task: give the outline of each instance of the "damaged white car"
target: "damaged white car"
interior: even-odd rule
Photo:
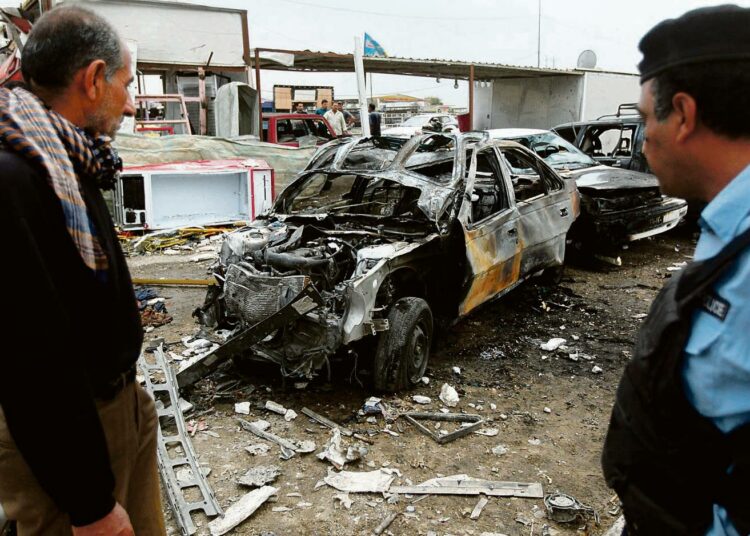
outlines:
[[[210,355],[187,365],[177,375],[182,386],[200,379],[226,357],[275,362],[286,377],[311,377],[333,358],[352,359],[351,364],[370,369],[376,390],[393,391],[410,387],[424,375],[437,323],[451,323],[487,301],[502,295],[533,274],[557,274],[563,261],[567,232],[580,210],[574,182],[563,180],[535,154],[517,143],[494,140],[478,132],[457,135],[431,134],[405,140],[378,138],[337,140],[320,148],[303,172],[278,197],[271,211],[249,226],[226,237],[216,275],[223,284],[210,289],[205,304],[195,314],[205,326],[236,329],[233,336]],[[510,153],[538,172],[513,179],[502,153]],[[365,364],[368,352],[374,361]]]

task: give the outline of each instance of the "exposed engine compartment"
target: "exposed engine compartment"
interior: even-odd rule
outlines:
[[[368,271],[384,259],[389,258],[412,246],[425,236],[416,232],[413,241],[407,241],[395,230],[366,231],[360,222],[306,219],[293,218],[293,222],[278,220],[257,220],[251,226],[228,235],[222,246],[214,275],[224,284],[208,294],[205,303],[195,314],[201,323],[209,327],[247,328],[279,314],[309,286],[314,287],[323,304],[301,314],[248,351],[248,355],[278,363],[285,375],[309,376],[317,369],[349,339],[356,339],[351,329],[352,325],[377,318],[378,312],[368,309],[377,302],[387,301],[389,285],[379,286],[384,278],[376,277],[377,285],[365,285],[369,290],[367,311],[360,309],[364,304],[361,291],[355,288],[371,275]],[[372,333],[375,328],[368,324],[367,331]]]

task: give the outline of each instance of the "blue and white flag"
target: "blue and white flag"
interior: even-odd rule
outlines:
[[[375,57],[387,57],[386,53],[379,43],[372,38],[369,34],[365,33],[364,36],[364,56]]]

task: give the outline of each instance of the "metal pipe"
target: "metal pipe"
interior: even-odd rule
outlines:
[[[538,28],[537,51],[537,67],[540,68],[540,59],[541,37],[541,0],[538,0]]]
[[[258,122],[259,120],[258,129],[258,136],[260,141],[264,141],[263,136],[263,120],[261,87],[260,66],[259,49],[255,47],[255,60],[256,82],[256,86],[258,105]]]
[[[474,115],[474,66],[475,65],[471,64],[469,74],[469,129],[470,131],[474,129],[473,117]]]
[[[215,279],[174,279],[176,278],[169,279],[147,278],[133,278],[131,283],[138,285],[165,286],[208,286],[217,284]]]

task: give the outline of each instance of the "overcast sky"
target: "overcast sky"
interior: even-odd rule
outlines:
[[[216,0],[215,5],[247,9],[251,47],[306,49],[318,51],[352,52],[354,36],[367,32],[382,45],[389,55],[407,57],[481,61],[533,66],[537,65],[538,0],[381,0],[374,2],[343,0]],[[597,66],[604,69],[634,73],[640,57],[636,47],[641,36],[660,20],[677,16],[692,8],[725,3],[720,1],[692,0],[541,0],[541,33],[540,62],[543,67],[574,68],[580,52],[587,49],[593,50],[598,58]],[[397,92],[420,96],[437,95],[447,103],[461,105],[467,103],[467,83],[461,82],[457,91],[452,81],[435,82],[435,78],[405,77],[375,74],[372,88],[374,95]],[[353,74],[300,74],[263,72],[264,97],[271,97],[270,89],[274,83],[335,85],[336,95],[342,97],[356,94],[356,82]],[[750,6],[750,0],[739,4]]]
[[[481,61],[527,66],[537,66],[538,7],[541,2],[541,35],[540,58],[541,67],[574,68],[580,52],[589,48],[597,54],[599,68],[634,73],[640,56],[636,45],[644,33],[660,20],[677,16],[692,8],[725,3],[707,0],[514,0],[382,0],[375,2],[339,0],[181,0],[199,4],[245,9],[248,13],[250,46],[342,52],[353,52],[354,38],[367,32],[382,45],[390,56]],[[435,78],[407,77],[375,74],[371,90],[374,95],[398,92],[422,97],[435,95],[450,104],[467,105],[467,82],[460,82],[457,91],[452,80],[436,83]],[[355,74],[300,74],[263,71],[262,75],[263,96],[270,99],[273,84],[333,85],[337,96],[344,97],[356,95]],[[737,3],[750,7],[750,0]],[[0,0],[4,4],[18,4],[7,0]]]

